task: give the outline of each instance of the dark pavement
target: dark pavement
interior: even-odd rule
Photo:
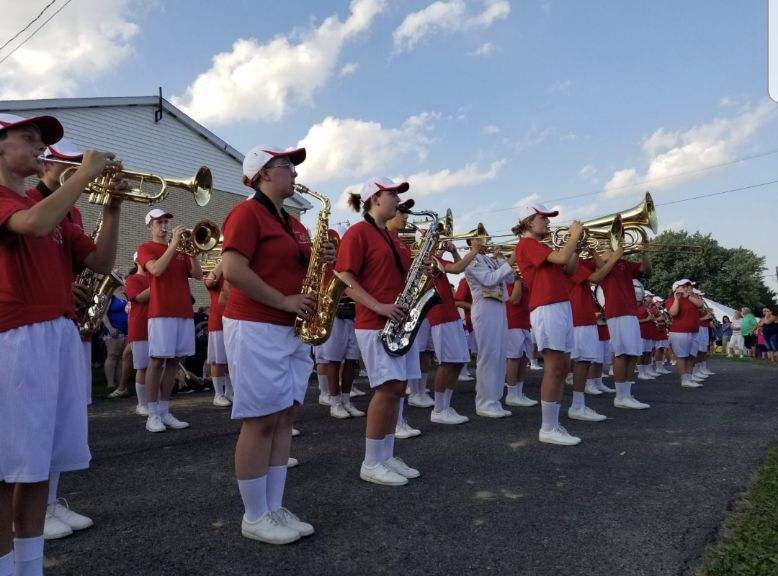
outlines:
[[[589,405],[610,417],[605,423],[584,423],[561,418],[563,425],[584,440],[576,447],[551,446],[538,443],[539,408],[513,409],[515,416],[497,421],[474,416],[474,384],[463,384],[453,398],[456,409],[472,419],[462,426],[430,425],[428,410],[409,408],[409,421],[425,433],[416,439],[398,440],[398,455],[422,472],[422,477],[398,488],[374,486],[358,479],[364,419],[335,420],[316,401],[312,384],[291,450],[302,464],[289,472],[285,505],[316,527],[316,535],[287,546],[273,547],[240,536],[241,503],[232,471],[232,455],[238,427],[223,409],[213,408],[206,393],[175,400],[173,413],[193,424],[189,430],[152,435],[144,431],[142,418],[130,413],[134,400],[97,401],[91,408],[92,469],[62,476],[61,492],[76,510],[94,517],[96,527],[46,545],[47,574],[174,574],[178,575],[309,574],[482,574],[663,576],[692,574],[734,500],[745,487],[770,446],[778,440],[778,369],[719,359],[711,365],[716,372],[700,389],[681,389],[674,375],[635,385],[634,394],[653,408],[643,411],[614,409],[611,397],[586,398]],[[525,391],[537,399],[538,372],[532,372]],[[358,397],[355,403],[364,409],[367,400]],[[565,409],[571,400],[567,387]]]

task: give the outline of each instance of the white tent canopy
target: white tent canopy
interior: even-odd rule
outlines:
[[[735,312],[736,314],[736,310],[725,305],[712,300],[704,297],[704,300],[709,307],[713,310],[715,318],[721,323],[723,316],[728,316],[731,321],[734,317]]]

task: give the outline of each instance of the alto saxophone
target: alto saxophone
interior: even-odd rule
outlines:
[[[383,347],[389,355],[400,356],[404,354],[411,348],[421,324],[428,310],[440,302],[440,297],[435,290],[434,285],[439,271],[430,273],[426,270],[432,255],[439,243],[440,232],[438,228],[439,216],[433,211],[409,212],[413,216],[424,216],[431,219],[431,224],[412,263],[403,290],[395,300],[395,305],[406,307],[407,311],[403,319],[399,321],[389,319],[380,333],[380,337]]]
[[[330,242],[337,243],[337,238],[330,236],[328,223],[331,205],[328,198],[300,184],[295,184],[294,188],[296,192],[311,196],[320,202],[321,209],[317,217],[316,230],[311,250],[311,255],[306,275],[300,292],[314,299],[314,306],[310,315],[306,318],[297,317],[294,326],[294,332],[303,342],[313,345],[320,345],[329,338],[340,299],[347,286],[338,276],[332,273],[333,266],[324,259],[324,244]]]

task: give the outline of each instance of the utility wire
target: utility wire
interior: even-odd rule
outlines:
[[[0,46],[0,51],[17,38],[23,33],[45,13],[57,0],[51,0],[48,4],[44,6],[37,16],[36,16],[20,30],[12,37]]]
[[[28,36],[20,43],[15,47],[5,56],[0,60],[0,65],[4,62],[14,53],[35,35],[39,31],[53,18],[67,6],[73,0],[66,0],[66,2],[61,6],[52,14],[37,28]]]

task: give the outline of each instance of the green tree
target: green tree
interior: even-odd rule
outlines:
[[[667,231],[658,235],[652,242],[652,271],[644,280],[645,286],[663,297],[669,293],[673,282],[681,278],[689,278],[699,283],[702,290],[712,299],[734,308],[745,306],[758,310],[765,306],[776,307],[776,294],[765,285],[763,278],[765,270],[765,259],[742,247],[730,249],[722,247],[710,234],[704,235],[698,232],[690,234],[686,231]]]

